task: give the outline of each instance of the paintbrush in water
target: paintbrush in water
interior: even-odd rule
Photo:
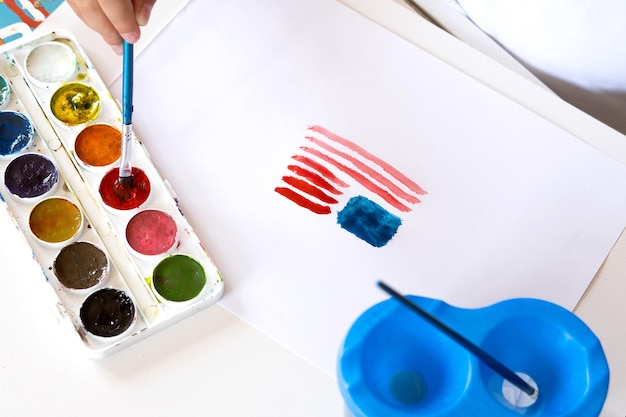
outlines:
[[[497,360],[487,352],[473,343],[419,306],[384,283],[380,281],[377,284],[380,288],[409,308],[445,334],[457,342],[465,349],[471,353],[486,365],[524,393],[533,398],[537,398],[538,392],[534,387],[525,381],[513,371]]]
[[[119,176],[115,192],[122,199],[131,194],[135,184],[133,179],[131,162],[132,146],[132,123],[133,101],[133,44],[124,41],[123,54],[122,116],[123,121],[122,132],[122,143],[121,160],[119,170]]]

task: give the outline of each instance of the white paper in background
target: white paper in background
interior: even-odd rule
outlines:
[[[162,175],[172,183],[186,214],[223,273],[227,288],[221,304],[333,375],[338,349],[352,321],[367,308],[387,297],[374,284],[380,278],[403,292],[438,298],[458,306],[479,307],[512,297],[538,297],[573,309],[626,223],[626,168],[558,128],[332,0],[278,0],[233,2],[214,0],[192,0],[136,61],[134,128],[147,147]],[[304,144],[311,125],[321,125],[365,148],[408,176],[428,192],[409,212],[400,212],[352,180],[330,215],[314,214],[274,192]],[[351,196],[367,196],[403,221],[392,241],[378,249],[338,226],[337,212]]]

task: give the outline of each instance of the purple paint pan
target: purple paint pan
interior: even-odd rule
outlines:
[[[28,153],[14,158],[6,167],[4,173],[4,184],[8,191],[15,197],[21,199],[31,200],[44,197],[54,192],[58,185],[59,181],[59,172],[53,161],[43,155],[34,153]]]

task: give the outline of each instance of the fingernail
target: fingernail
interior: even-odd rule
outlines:
[[[128,42],[133,44],[137,42],[140,36],[137,32],[129,32],[131,33],[127,33],[121,34],[122,38]]]
[[[120,55],[124,54],[123,53],[123,45],[111,45],[111,47],[115,54]]]
[[[137,22],[140,26],[144,26],[148,23],[151,13],[153,6],[153,4],[144,4],[140,9],[137,14],[136,18]]]

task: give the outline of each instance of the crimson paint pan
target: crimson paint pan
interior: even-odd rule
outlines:
[[[119,182],[119,168],[116,167],[105,174],[100,183],[99,190],[100,197],[107,208],[119,211],[127,211],[137,209],[145,205],[151,194],[151,185],[150,180],[144,171],[137,167],[132,167],[132,174],[133,184],[129,187],[122,186]]]
[[[0,157],[7,157],[18,153],[30,147],[33,141],[35,134],[33,125],[27,116],[16,111],[8,110],[0,111]]]
[[[139,212],[132,217],[127,224],[125,236],[128,244],[134,254],[142,259],[151,258],[168,254],[178,245],[179,241],[178,225],[172,216],[164,211],[156,209],[146,209]]]
[[[4,185],[12,196],[21,201],[30,203],[54,193],[59,183],[59,172],[53,161],[49,158],[41,154],[33,153],[28,153],[17,156],[9,162],[4,171]]]

